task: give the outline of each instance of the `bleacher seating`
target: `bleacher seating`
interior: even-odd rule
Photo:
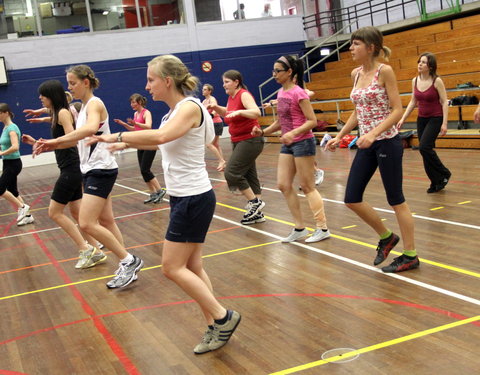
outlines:
[[[448,99],[461,95],[474,95],[480,98],[480,47],[480,35],[478,27],[480,23],[480,15],[476,15],[387,35],[384,39],[384,44],[392,49],[392,56],[387,63],[392,66],[395,71],[403,106],[406,107],[411,97],[412,85],[411,79],[417,74],[417,60],[419,55],[424,52],[431,52],[436,54],[438,63],[437,72],[445,83]],[[316,93],[312,99],[314,109],[324,111],[317,114],[317,119],[327,121],[330,125],[328,130],[335,132],[338,115],[337,106],[340,112],[340,119],[346,121],[352,112],[353,104],[348,100],[352,87],[350,73],[356,66],[352,59],[349,51],[340,53],[340,61],[325,63],[325,72],[313,73],[308,88]],[[449,121],[453,140],[458,138],[461,132],[455,132],[451,125],[462,120],[472,123],[476,105],[461,106],[461,119],[458,105],[449,107]],[[473,144],[462,142],[459,147],[480,148],[480,132],[475,128],[477,140]],[[260,120],[261,125],[268,125],[273,121],[272,110],[270,108]],[[457,89],[457,85],[470,81],[477,87],[468,89]],[[416,108],[407,119],[406,123],[415,123],[417,115]],[[441,147],[448,147],[445,142],[441,142]],[[275,136],[270,140],[275,142]]]

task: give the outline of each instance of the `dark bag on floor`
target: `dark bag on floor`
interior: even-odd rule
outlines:
[[[461,95],[451,99],[450,104],[454,106],[457,105],[475,105],[479,103],[479,101],[477,97],[475,96]]]

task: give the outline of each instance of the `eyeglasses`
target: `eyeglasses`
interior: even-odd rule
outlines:
[[[288,70],[282,69],[273,69],[272,72],[272,74],[278,74],[280,72],[284,72]]]

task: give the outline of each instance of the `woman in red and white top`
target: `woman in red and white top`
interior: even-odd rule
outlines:
[[[219,139],[223,132],[224,123],[222,119],[219,114],[214,111],[211,108],[207,110],[210,114],[212,116],[215,130],[215,136],[213,142],[207,145],[207,146],[216,156],[219,162],[219,163],[216,169],[220,172],[224,170],[226,165],[222,150],[219,144]],[[217,104],[216,98],[211,95],[213,92],[213,86],[207,83],[203,85],[202,90],[202,94],[205,98],[202,103],[206,108],[211,107]]]
[[[383,36],[379,30],[374,27],[363,27],[352,33],[350,50],[354,61],[362,65],[351,72],[353,84],[351,95],[355,108],[345,125],[335,138],[329,140],[325,148],[333,152],[342,138],[358,125],[360,136],[357,142],[358,149],[350,169],[345,196],[345,203],[381,237],[377,247],[377,255],[373,263],[377,265],[383,262],[400,238],[384,225],[378,214],[368,203],[363,201],[363,194],[368,183],[377,169],[379,170],[389,203],[395,212],[402,236],[404,245],[404,253],[387,266],[382,268],[382,272],[399,272],[417,268],[419,263],[414,243],[414,224],[412,215],[403,195],[402,184],[403,180],[402,167],[403,147],[401,143],[396,125],[403,113],[395,75],[391,67],[380,63],[377,59],[382,51],[386,59],[390,54],[390,50],[383,46]]]
[[[162,189],[160,184],[155,176],[151,171],[151,168],[156,155],[156,150],[137,150],[137,156],[142,176],[150,192],[150,195],[148,199],[144,200],[144,203],[160,203],[167,192]],[[125,122],[119,119],[114,119],[114,122],[123,126],[130,131],[135,131],[148,129],[152,129],[152,116],[150,111],[146,107],[147,99],[143,96],[137,93],[131,95],[130,101],[131,108],[135,111],[133,119],[128,117],[127,122]]]
[[[397,124],[397,128],[401,128],[406,119],[417,105],[418,106],[417,129],[419,141],[419,150],[422,156],[425,171],[431,182],[430,186],[427,190],[427,193],[434,193],[443,189],[447,184],[451,176],[451,172],[444,166],[434,149],[436,139],[438,135],[442,136],[447,133],[448,113],[448,103],[445,86],[442,80],[436,75],[437,63],[436,58],[434,54],[427,52],[420,55],[418,62],[418,76],[412,79],[412,97],[401,119]]]

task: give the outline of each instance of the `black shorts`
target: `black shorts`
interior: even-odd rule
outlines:
[[[58,203],[65,205],[71,202],[78,200],[82,198],[82,175],[80,169],[72,170],[66,170],[64,169],[60,171],[60,175],[55,184],[51,197],[51,199]]]
[[[217,136],[221,136],[223,133],[224,124],[223,121],[222,122],[214,123],[214,128],[216,137]]]
[[[216,201],[213,189],[202,194],[183,197],[176,197],[170,196],[170,220],[165,237],[168,241],[175,242],[203,243],[214,213]]]
[[[107,199],[112,190],[118,174],[118,168],[114,169],[95,169],[91,170],[85,174],[83,176],[84,194],[94,195],[102,198]]]

